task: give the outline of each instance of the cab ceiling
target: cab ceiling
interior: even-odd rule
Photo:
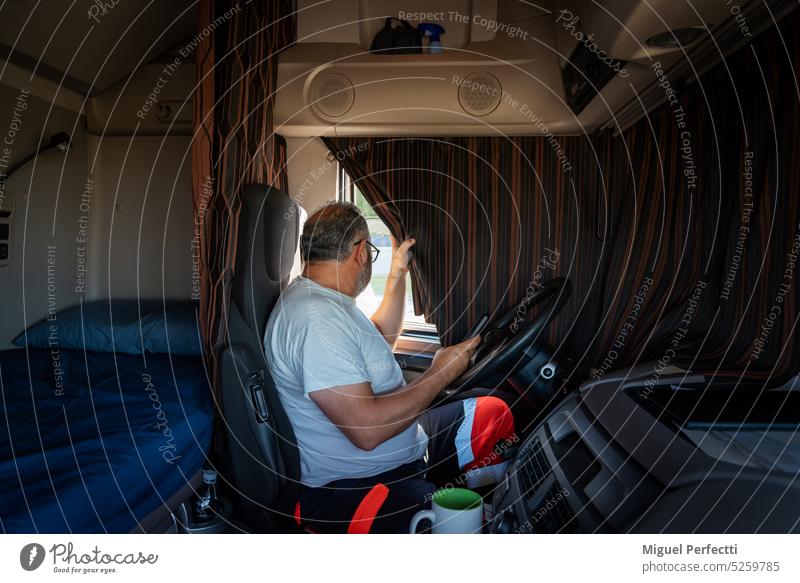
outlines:
[[[97,95],[132,74],[137,68],[191,37],[196,27],[196,0],[156,0],[133,2],[128,0],[97,2],[93,0],[5,0],[0,6],[0,57],[41,77],[84,95]]]

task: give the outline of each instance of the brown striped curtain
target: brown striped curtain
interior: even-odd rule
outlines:
[[[573,281],[572,299],[549,331],[547,340],[596,375],[648,359],[705,371],[737,370],[778,380],[798,372],[800,365],[797,334],[800,269],[793,252],[800,238],[800,196],[796,161],[800,160],[800,103],[795,79],[799,78],[800,44],[795,33],[800,17],[795,14],[680,93],[680,103],[661,106],[621,135],[493,138],[330,138],[325,141],[396,237],[414,236],[417,240],[414,282],[418,309],[437,326],[446,345],[460,340],[483,311],[501,315],[540,282],[563,274]]]
[[[225,312],[229,295],[229,284],[235,265],[235,253],[241,192],[245,185],[253,183],[272,184],[286,191],[286,151],[283,139],[273,133],[273,108],[277,79],[277,62],[281,50],[293,42],[295,30],[291,0],[238,2],[215,0],[200,0],[196,58],[197,82],[194,99],[194,133],[192,151],[196,237],[199,241],[200,298],[203,330],[213,370],[216,353],[224,342]]]
[[[537,137],[508,138],[385,138],[366,141],[357,137],[326,140],[362,192],[384,219],[395,237],[413,236],[416,240],[413,274],[418,310],[436,325],[444,344],[459,341],[483,311],[498,316],[517,302],[532,288],[560,274],[569,274],[574,286],[573,295],[590,296],[602,269],[604,247],[598,237],[597,209],[603,137],[597,145],[587,138],[548,139]],[[565,324],[597,308],[594,304],[571,302],[569,318],[561,318],[550,331],[551,339],[571,333]],[[570,331],[581,337],[589,332],[582,329]]]

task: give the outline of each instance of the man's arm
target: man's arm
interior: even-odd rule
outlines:
[[[335,425],[342,431],[355,446],[363,450],[372,450],[382,443],[402,432],[414,422],[441,390],[463,374],[480,341],[480,337],[475,337],[462,343],[437,351],[430,368],[425,374],[406,386],[387,394],[375,395],[367,382],[330,388],[311,392],[309,396]]]
[[[411,255],[409,250],[415,243],[415,239],[408,239],[398,246],[392,238],[393,252],[391,266],[381,304],[371,319],[393,350],[402,330],[405,308],[406,286],[406,276]]]

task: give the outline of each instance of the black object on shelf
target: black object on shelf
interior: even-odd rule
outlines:
[[[418,54],[422,52],[422,45],[420,33],[417,29],[407,21],[391,17],[387,17],[383,28],[376,34],[370,47],[370,52],[374,53],[389,54]],[[400,24],[397,26],[393,26],[395,22]]]

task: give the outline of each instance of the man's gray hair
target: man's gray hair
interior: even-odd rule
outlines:
[[[315,210],[305,223],[300,241],[300,247],[301,257],[304,263],[313,263],[332,260],[343,261],[347,259],[352,252],[352,245],[356,240],[369,238],[369,231],[366,221],[356,205],[348,202],[331,202]]]

